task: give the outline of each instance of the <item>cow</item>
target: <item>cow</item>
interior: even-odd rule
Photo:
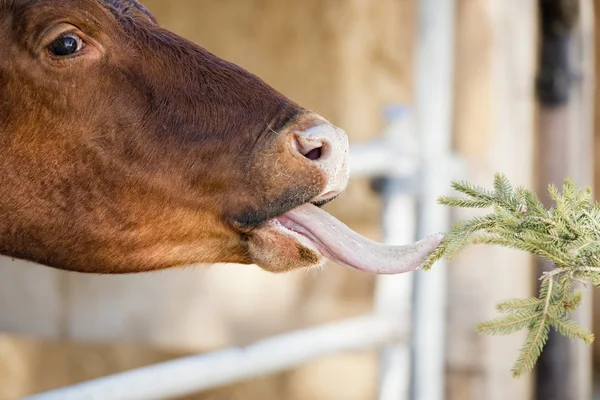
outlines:
[[[328,259],[342,265],[370,273],[393,274],[413,270],[440,243],[441,235],[434,235],[412,244],[388,247],[360,236],[320,208],[343,192],[348,182],[348,139],[344,131],[275,90],[258,77],[161,27],[149,11],[135,0],[0,0],[0,121],[0,254],[56,268],[87,273],[115,274],[134,273],[195,264],[233,263],[256,264],[267,271],[282,272],[321,265]]]

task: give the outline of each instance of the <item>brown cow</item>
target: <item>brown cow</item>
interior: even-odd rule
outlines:
[[[0,0],[0,127],[0,253],[67,270],[100,273],[130,273],[198,263],[255,263],[268,271],[283,271],[322,264],[325,257],[349,267],[377,273],[398,273],[416,268],[423,257],[439,243],[439,234],[409,247],[382,246],[359,236],[317,207],[333,199],[345,188],[348,178],[346,159],[348,144],[345,133],[319,116],[295,104],[255,76],[160,27],[146,9],[133,0]]]

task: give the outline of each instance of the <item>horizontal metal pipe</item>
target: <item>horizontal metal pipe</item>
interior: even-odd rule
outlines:
[[[400,153],[384,139],[376,139],[369,142],[352,145],[349,154],[350,176],[352,179],[363,178],[387,177],[391,175],[395,177],[409,177],[414,176],[418,169],[419,163],[418,157]]]
[[[233,347],[209,353],[187,357],[149,366],[28,397],[23,400],[69,400],[73,399],[100,400],[145,400],[170,398],[188,395],[247,379],[288,369],[316,358],[335,353],[366,349],[401,340],[399,322],[397,318],[369,315],[271,337],[243,347]]]

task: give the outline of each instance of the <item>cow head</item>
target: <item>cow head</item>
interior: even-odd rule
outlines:
[[[322,264],[324,255],[345,264],[359,263],[361,248],[345,249],[352,240],[365,244],[317,207],[336,197],[346,186],[348,178],[346,133],[319,116],[294,103],[249,72],[160,27],[146,9],[133,0],[0,0],[0,37],[5,38],[0,65],[0,184],[3,194],[0,200],[0,253],[64,269],[88,272],[117,273],[145,271],[180,265],[223,262],[255,263],[272,272]],[[339,254],[354,251],[353,261]],[[421,244],[410,265],[415,267]]]

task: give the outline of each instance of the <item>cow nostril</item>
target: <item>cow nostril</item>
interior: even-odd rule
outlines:
[[[321,173],[325,175],[325,186],[320,190],[322,194],[313,199],[313,203],[320,204],[329,200],[344,190],[348,182],[349,175],[347,159],[349,144],[345,132],[320,117],[313,115],[313,120],[298,120],[297,130],[292,130],[290,135],[286,137],[288,147],[287,149],[301,165],[311,166],[311,170],[319,169]]]
[[[294,139],[292,143],[293,148],[299,153],[307,159],[313,161],[317,161],[322,160],[328,156],[328,150],[329,146],[327,142],[323,140],[307,138],[297,135]]]
[[[307,153],[303,155],[310,160],[315,161],[320,159],[322,155],[322,147],[318,147],[311,150]]]

